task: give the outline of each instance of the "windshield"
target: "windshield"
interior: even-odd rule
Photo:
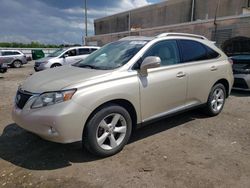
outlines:
[[[66,49],[59,49],[55,51],[48,55],[48,57],[57,57],[62,54],[65,50]]]
[[[144,41],[140,40],[141,41],[117,41],[106,45],[100,49],[90,55],[85,59],[81,61],[74,65],[78,67],[95,69],[110,70],[120,67],[127,63],[134,55],[138,53],[138,52],[147,42],[148,41]]]

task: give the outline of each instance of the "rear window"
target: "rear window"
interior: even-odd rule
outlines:
[[[219,56],[219,54],[212,49],[198,42],[190,40],[180,40],[178,41],[182,56],[182,62],[189,62],[198,61],[207,60],[215,58]]]

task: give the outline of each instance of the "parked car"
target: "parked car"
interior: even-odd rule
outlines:
[[[6,64],[2,62],[1,61],[0,59],[0,73],[4,73],[7,72],[8,67],[7,64]]]
[[[34,74],[25,81],[19,88],[17,92],[15,105],[13,109],[13,119],[19,126],[48,140],[61,143],[69,143],[82,140],[84,146],[91,152],[100,156],[109,156],[121,151],[129,139],[132,131],[138,125],[145,124],[173,114],[197,107],[203,107],[205,112],[212,117],[218,115],[222,110],[226,99],[229,95],[233,84],[233,76],[232,67],[227,56],[210,41],[204,37],[190,34],[166,33],[153,38],[141,37],[130,37],[108,44],[78,63]]]
[[[239,54],[229,57],[232,59],[233,63],[233,71],[235,80],[234,81],[233,89],[242,90],[246,90],[250,91],[250,54]]]
[[[22,51],[14,50],[1,50],[0,53],[0,58],[1,62],[2,62],[6,64],[15,68],[20,68],[23,64],[27,64],[27,62],[26,55],[21,52]]]
[[[74,47],[63,49],[59,49],[54,52],[46,57],[38,60],[35,62],[35,66],[34,67],[35,71],[41,71],[50,68],[52,68],[64,65],[71,64],[75,63],[85,58],[90,54],[98,49],[99,49],[99,47],[91,46],[84,46],[82,47]]]

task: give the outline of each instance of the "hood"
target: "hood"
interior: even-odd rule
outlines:
[[[111,74],[113,70],[101,70],[91,69],[81,68],[72,66],[68,65],[70,66],[64,66],[56,68],[50,69],[40,72],[35,73],[24,81],[21,87],[22,89],[23,90],[34,93],[40,93],[50,91],[57,91],[74,84],[97,78],[105,77]]]
[[[45,57],[37,60],[35,61],[37,62],[44,62],[49,60],[55,57]]]

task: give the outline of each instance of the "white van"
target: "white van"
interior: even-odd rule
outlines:
[[[35,62],[35,66],[34,67],[35,71],[41,71],[50,68],[58,67],[63,65],[72,64],[84,59],[90,54],[100,48],[101,47],[91,46],[82,46],[80,47],[76,47],[66,48],[59,49],[49,55],[48,56],[38,60]]]

